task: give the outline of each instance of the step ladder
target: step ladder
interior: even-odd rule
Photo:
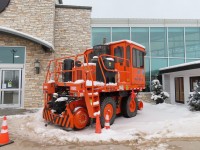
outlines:
[[[87,90],[85,92],[85,100],[88,111],[89,116],[90,118],[94,118],[98,115],[100,115],[100,101],[99,94],[98,90],[94,90],[94,88],[92,91],[92,88],[87,88]]]

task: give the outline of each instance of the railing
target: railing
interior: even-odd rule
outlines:
[[[85,76],[82,76],[84,80],[85,78],[86,80],[85,72],[86,74],[85,70],[87,69],[83,69],[75,66],[73,70],[63,70],[62,67],[64,59],[69,59],[69,58],[74,60],[75,63],[78,59],[78,57],[79,57],[83,56],[81,57],[85,58],[87,65],[88,63],[87,58],[85,54],[79,54],[77,55],[64,57],[52,60],[50,60],[50,61],[47,68],[47,73],[45,78],[45,82],[49,82],[47,81],[52,79],[56,82],[58,82],[59,77],[62,73],[71,72],[77,72],[75,71],[79,70],[84,72],[81,74]],[[88,65],[86,66],[84,66],[82,62],[80,62],[82,67],[83,66],[88,68],[89,71]],[[75,75],[74,80],[78,79],[77,78],[76,74],[73,75]],[[90,71],[90,76],[92,80],[93,78],[92,79],[92,74]],[[50,70],[52,66],[53,70],[53,71]]]
[[[52,79],[52,75],[55,82],[59,82],[59,79],[62,74],[68,72],[72,72],[73,76],[73,80],[75,81],[78,79],[77,76],[77,71],[81,71],[82,73],[81,78],[85,81],[87,80],[86,73],[89,73],[90,78],[92,82],[92,88],[94,85],[94,80],[92,74],[91,68],[89,65],[87,55],[83,54],[77,54],[79,55],[68,56],[60,58],[53,60],[50,61],[48,65],[47,74],[45,80],[45,82],[47,82]],[[106,86],[106,79],[104,71],[105,70],[108,72],[114,72],[118,73],[118,80],[119,78],[119,74],[122,73],[126,73],[124,74],[129,75],[132,73],[129,71],[113,69],[107,69],[103,61],[103,57],[108,58],[112,58],[113,60],[117,59],[118,60],[122,60],[120,61],[126,64],[126,65],[129,64],[128,66],[130,66],[130,60],[119,57],[106,54],[103,54],[98,57],[98,63],[100,67],[101,72],[103,77],[104,82],[104,86]],[[74,62],[76,62],[81,59],[79,58],[82,57],[82,59],[85,59],[87,65],[84,65],[81,61],[79,62],[81,66],[82,67],[77,67],[75,64],[75,67],[71,70],[63,70],[62,67],[64,59],[69,59],[69,58],[74,60]],[[53,71],[50,70],[53,65]],[[85,83],[86,85],[86,82]]]
[[[101,71],[104,79],[104,83],[106,84],[106,78],[104,74],[103,70],[104,69],[109,72],[123,73],[130,74],[132,73],[129,71],[124,71],[118,70],[114,68],[115,69],[110,69],[106,68],[105,64],[104,66],[103,58],[101,57],[113,58],[115,61],[115,59],[122,60],[123,63],[124,61],[130,65],[130,60],[119,57],[106,54],[103,54],[98,57],[101,59],[98,59],[98,62],[100,66]],[[103,68],[101,67],[103,66]],[[102,63],[102,66],[101,65]],[[118,77],[119,79],[119,76]]]

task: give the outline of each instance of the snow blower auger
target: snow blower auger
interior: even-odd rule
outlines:
[[[99,116],[101,127],[104,127],[106,114],[108,114],[110,119],[110,125],[113,125],[116,115],[121,113],[123,116],[128,118],[136,116],[137,110],[141,110],[143,107],[143,103],[137,99],[137,93],[145,88],[145,81],[144,62],[145,48],[140,44],[127,40],[123,40],[101,45],[97,45],[90,49],[87,49],[84,53],[73,56],[60,58],[49,61],[45,83],[43,84],[44,96],[44,103],[43,118],[48,122],[65,128],[78,129],[84,129],[91,121],[89,121]]]

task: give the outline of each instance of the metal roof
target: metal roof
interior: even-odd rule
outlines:
[[[169,73],[175,72],[188,70],[195,69],[199,69],[200,67],[200,60],[198,60],[196,61],[190,62],[181,64],[168,67],[162,68],[159,69],[159,72],[160,74]]]
[[[3,33],[14,35],[25,39],[29,40],[42,46],[45,51],[52,52],[54,51],[54,46],[48,42],[39,38],[33,36],[26,33],[21,32],[7,27],[0,26],[0,32]]]

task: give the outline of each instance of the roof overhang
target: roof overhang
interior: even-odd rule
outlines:
[[[54,46],[48,42],[41,39],[25,33],[19,31],[6,27],[4,27],[0,26],[0,33],[4,33],[9,34],[25,39],[33,42],[37,44],[41,45],[45,52],[54,52]]]
[[[55,7],[57,8],[61,8],[74,9],[79,9],[92,10],[92,7],[88,6],[82,6],[70,5],[56,4]]]
[[[196,61],[195,61],[181,64],[172,66],[159,69],[159,73],[162,74],[175,72],[188,70],[195,69],[199,69],[200,67],[200,60]]]

